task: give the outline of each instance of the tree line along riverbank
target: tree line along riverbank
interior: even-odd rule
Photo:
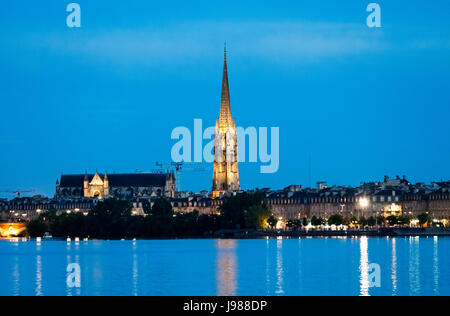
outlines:
[[[298,236],[356,236],[360,235],[377,236],[393,235],[399,233],[398,229],[403,226],[408,226],[411,219],[406,217],[370,218],[354,218],[346,219],[337,214],[325,219],[315,217],[291,220],[286,223],[286,230],[276,230],[278,221],[271,212],[262,193],[243,193],[226,199],[220,209],[220,214],[201,214],[197,211],[186,213],[175,213],[169,201],[163,198],[157,199],[152,207],[147,201],[143,205],[145,216],[132,216],[132,205],[127,201],[113,198],[100,201],[88,214],[76,213],[65,213],[58,215],[55,209],[40,214],[39,218],[28,223],[26,233],[29,237],[41,237],[47,233],[57,238],[63,238],[72,237],[97,239],[150,238],[205,237],[218,237],[255,238],[267,236]],[[347,224],[354,228],[349,230],[311,229],[311,227],[323,227],[323,225],[332,225],[339,228]],[[421,225],[433,223],[432,219],[427,213],[419,217]],[[424,231],[414,231],[410,229],[409,233],[424,234]],[[379,226],[396,226],[390,230]]]

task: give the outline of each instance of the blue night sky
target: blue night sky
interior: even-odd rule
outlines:
[[[426,182],[450,178],[450,57],[450,2],[446,0],[427,1],[379,0],[382,10],[382,29],[369,29],[366,25],[368,0],[276,1],[125,1],[79,0],[82,11],[82,28],[70,30],[66,25],[68,0],[11,0],[0,3],[0,190],[35,189],[35,193],[53,195],[55,182],[61,173],[79,173],[100,171],[117,172],[152,171],[156,161],[171,162],[171,130],[179,125],[193,129],[193,118],[202,118],[205,125],[212,126],[219,114],[223,53],[223,43],[227,42],[232,113],[239,126],[280,127],[280,168],[276,174],[260,174],[258,164],[244,163],[240,165],[242,188],[247,189],[258,187],[281,188],[290,184],[309,185],[308,167],[311,156],[311,183],[322,180],[341,185],[357,185],[362,181],[382,180],[383,175],[407,175],[411,182]],[[181,190],[211,189],[212,174],[211,170],[204,172],[184,172],[181,177]]]

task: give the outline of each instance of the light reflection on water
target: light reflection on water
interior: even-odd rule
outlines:
[[[419,245],[420,237],[410,237],[409,241],[410,245],[409,249],[410,251],[409,266],[409,273],[410,291],[409,295],[420,295],[420,264],[419,249]]]
[[[391,279],[392,277],[392,294],[393,296],[397,295],[397,263],[396,244],[396,240],[398,239],[392,238],[392,265],[391,270],[392,274]]]
[[[139,277],[138,270],[138,262],[137,245],[136,241],[133,241],[133,267],[132,271],[133,275],[133,296],[138,296],[138,281]]]
[[[350,239],[340,238],[275,239],[241,240],[225,239],[125,241],[92,241],[86,242],[46,241],[0,241],[0,262],[1,280],[0,295],[136,295],[309,295],[450,295],[450,277],[448,268],[450,263],[449,238],[368,238],[364,237]],[[81,267],[81,288],[71,288],[66,284],[67,264],[76,263]],[[383,282],[381,288],[371,288],[369,263],[380,264]]]
[[[369,264],[368,245],[368,241],[367,237],[361,237],[360,242],[360,269],[361,273],[360,280],[361,285],[360,294],[362,296],[369,296]]]
[[[36,259],[37,262],[36,263],[37,268],[36,269],[36,296],[42,296],[42,266],[41,257],[39,254]]]
[[[218,238],[215,243],[217,250],[217,261],[216,265],[217,281],[217,296],[236,296],[236,277],[238,270],[237,262],[235,253],[236,249],[237,241],[230,239],[223,240]]]
[[[266,296],[270,295],[271,282],[270,277],[270,241],[268,237],[266,238],[265,255],[265,290],[266,288],[265,294]]]
[[[277,255],[276,259],[277,265],[276,273],[277,275],[276,294],[278,295],[282,295],[284,294],[283,285],[283,255],[282,251],[283,243],[283,238],[279,237],[277,239]]]
[[[16,256],[14,259],[14,267],[12,275],[13,279],[13,288],[12,295],[17,296],[21,293],[19,293],[20,286],[20,282],[19,263],[19,258]]]
[[[434,240],[433,255],[433,280],[434,282],[433,295],[439,295],[439,268],[438,249],[438,240],[439,240],[437,236],[435,236],[433,242]]]

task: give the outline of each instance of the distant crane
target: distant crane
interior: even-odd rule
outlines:
[[[176,186],[179,190],[180,185],[179,174],[180,170],[181,171],[183,163],[182,162],[176,163],[177,162],[172,162],[168,164],[164,163],[156,162],[157,169],[153,172],[160,174],[162,174],[166,172],[169,173],[175,173],[176,185]]]
[[[166,164],[158,162],[155,163],[155,164],[157,168],[153,171],[154,173],[161,174],[168,172],[170,172],[171,166],[171,164]]]
[[[156,162],[156,166],[158,167],[155,171],[155,173],[157,173],[161,174],[165,172],[173,172],[175,173],[176,181],[176,186],[178,189],[179,192],[180,190],[180,173],[183,172],[201,172],[212,171],[212,167],[191,167],[185,168],[182,162],[173,162],[169,164],[159,163],[161,162]]]
[[[16,195],[17,198],[20,198],[23,193],[34,193],[35,191],[34,189],[26,190],[20,189],[16,189],[18,190],[4,190],[0,191],[0,193],[7,193]]]

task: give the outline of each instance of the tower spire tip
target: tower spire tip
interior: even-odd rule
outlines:
[[[224,43],[224,59],[226,62],[226,55],[227,51],[226,46],[226,40]]]

